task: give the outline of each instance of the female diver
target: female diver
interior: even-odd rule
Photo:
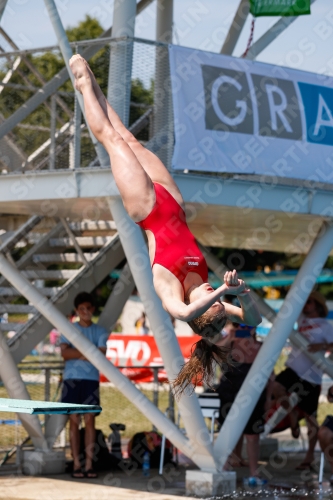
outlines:
[[[168,171],[156,155],[144,148],[126,128],[101,91],[87,62],[78,54],[70,59],[70,66],[75,78],[75,87],[83,96],[87,122],[96,139],[104,146],[110,157],[112,172],[126,210],[133,221],[146,231],[155,289],[162,302],[164,309],[174,318],[187,322],[195,332],[204,338],[195,344],[190,360],[184,366],[173,384],[177,392],[181,393],[192,382],[204,381],[208,384],[213,372],[214,360],[221,364],[227,362],[228,350],[218,345],[221,338],[221,331],[227,320],[255,326],[261,322],[261,317],[244,282],[238,278],[236,271],[226,272],[223,285],[214,290],[208,282],[208,274],[206,262],[186,223],[183,200],[179,189]],[[241,308],[228,303],[221,302],[220,297],[224,294],[238,295]]]

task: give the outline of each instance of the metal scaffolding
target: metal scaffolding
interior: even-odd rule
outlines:
[[[333,245],[333,229],[326,221],[285,300],[292,304],[292,312],[286,316],[283,305],[276,318],[268,305],[256,298],[262,313],[275,322],[234,403],[234,415],[227,418],[213,447],[195,394],[185,393],[178,404],[186,431],[186,438],[154,405],[66,320],[67,306],[63,299],[65,291],[70,299],[83,286],[90,290],[126,257],[127,262],[99,320],[101,325],[110,328],[115,324],[128,298],[136,285],[143,303],[169,378],[174,380],[184,361],[169,316],[164,310],[154,290],[146,243],[140,230],[127,216],[109,169],[109,156],[81,120],[84,113],[83,97],[78,92],[72,93],[73,109],[66,104],[67,93],[58,90],[72,76],[68,62],[73,53],[53,0],[44,0],[46,5],[66,67],[46,83],[34,72],[41,85],[27,101],[0,124],[0,139],[7,137],[15,145],[13,130],[43,103],[51,113],[49,127],[50,137],[28,155],[16,153],[23,162],[17,169],[49,169],[42,177],[32,173],[17,180],[4,177],[0,190],[5,201],[19,181],[19,189],[26,188],[27,192],[21,203],[31,202],[34,211],[36,200],[54,201],[56,208],[54,217],[61,220],[34,248],[41,258],[53,261],[58,256],[42,253],[50,241],[59,238],[60,230],[65,229],[69,242],[76,251],[74,262],[80,262],[82,267],[75,277],[66,271],[60,275],[73,277],[70,284],[48,301],[28,280],[28,266],[33,260],[32,251],[14,267],[7,252],[39,222],[44,214],[37,214],[0,247],[0,285],[6,287],[6,293],[21,293],[30,303],[24,311],[38,311],[36,318],[9,342],[10,355],[2,344],[0,355],[8,360],[0,369],[0,375],[8,389],[9,383],[6,377],[10,372],[18,388],[10,393],[11,397],[26,397],[23,383],[15,366],[37,342],[45,337],[52,323],[137,406],[139,410],[147,415],[151,422],[204,471],[220,471],[238,440],[259,396],[290,333],[292,342],[306,349],[306,343],[291,330]],[[113,28],[105,31],[99,40],[79,42],[75,46],[87,60],[107,45],[109,58],[108,98],[125,125],[129,124],[131,84],[135,70],[135,52],[139,45],[152,50],[149,60],[154,78],[154,101],[131,126],[132,133],[139,133],[148,125],[152,133],[146,142],[169,167],[173,144],[172,94],[166,83],[169,77],[168,50],[167,43],[172,42],[173,0],[157,0],[156,43],[134,39],[135,17],[152,1],[115,0]],[[71,205],[76,216],[93,198],[100,213],[112,214],[118,234],[93,256],[84,252],[63,213]],[[44,438],[37,421],[21,417],[37,448],[50,447],[66,420],[62,417],[48,419]],[[173,173],[186,201],[202,208],[213,204],[208,195],[200,191],[202,177]],[[241,0],[221,53],[231,55],[248,15],[248,1]],[[246,58],[253,59],[296,19],[290,18],[280,20],[251,47]],[[217,204],[235,208],[235,200],[255,184],[238,177],[232,185],[224,180],[223,187],[228,186],[229,190]],[[291,194],[287,187],[277,187],[275,195],[263,192],[258,202],[258,211],[279,210],[281,197]],[[332,193],[318,194],[319,203],[311,204],[316,194],[308,192],[310,212],[300,209],[300,214],[317,216]],[[90,139],[93,146],[88,169],[80,169],[83,139]],[[56,155],[67,145],[69,149],[67,173],[56,171]],[[208,264],[218,276],[223,277],[225,268],[203,248]],[[26,54],[18,54],[3,83],[0,92],[4,90],[23,59]],[[321,354],[307,354],[328,373],[333,374],[333,370]],[[68,115],[57,131],[57,111],[60,107]],[[112,262],[109,267],[100,265],[94,274],[90,269],[102,261],[101,257]],[[0,19],[6,2],[0,3]],[[33,330],[37,317],[39,322],[39,330]],[[93,170],[98,163],[105,171]],[[25,81],[24,90],[29,90],[29,82]],[[50,186],[50,178],[59,180]],[[43,287],[42,292],[51,295]],[[244,396],[249,403],[244,405]]]

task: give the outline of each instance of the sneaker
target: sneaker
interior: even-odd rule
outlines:
[[[247,486],[257,487],[260,486],[265,486],[263,485],[267,484],[267,480],[259,477],[254,477],[254,476],[252,477],[244,478],[243,480],[243,484]]]

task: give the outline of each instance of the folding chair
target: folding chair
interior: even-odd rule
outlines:
[[[214,430],[215,422],[219,416],[220,404],[220,400],[219,395],[213,392],[211,393],[201,393],[198,397],[199,404],[201,408],[203,416],[211,419],[210,437],[212,443],[214,439]],[[159,474],[162,475],[163,471],[164,456],[165,444],[165,435],[162,436],[161,450],[160,465],[159,470]],[[180,415],[178,412],[177,424],[178,428],[180,423]],[[168,408],[164,415],[168,416],[169,410]]]
[[[211,392],[206,392],[199,394],[198,398],[199,404],[201,408],[203,416],[211,419],[211,428],[210,433],[211,443],[214,439],[214,430],[215,422],[219,416],[220,406],[220,399],[217,393]]]

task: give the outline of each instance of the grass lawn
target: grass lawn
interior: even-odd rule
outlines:
[[[101,405],[103,409],[102,413],[96,418],[96,428],[101,429],[106,437],[111,433],[109,426],[110,423],[124,423],[127,429],[121,435],[130,438],[137,432],[144,431],[148,431],[152,429],[152,425],[148,418],[143,414],[115,388],[108,386],[101,385]],[[22,441],[27,435],[21,425],[17,426],[3,423],[0,426],[0,449],[7,449]],[[44,400],[44,386],[41,384],[27,384],[26,386],[32,400]],[[168,391],[159,391],[159,408],[164,414],[169,402],[169,396]],[[0,421],[17,419],[17,415],[9,412],[1,412]],[[153,401],[153,391],[149,390],[142,390],[143,394]],[[4,387],[0,387],[0,398],[7,398],[8,394]],[[57,384],[51,384],[51,400],[56,392]],[[44,421],[44,416],[39,417],[42,424]]]
[[[111,432],[109,424],[113,422],[122,423],[126,425],[126,430],[121,434],[125,437],[130,438],[137,432],[152,430],[152,425],[147,416],[143,414],[117,389],[103,384],[101,387],[101,405],[103,409],[102,413],[96,418],[96,427],[102,430],[106,438]],[[24,429],[20,426],[10,425],[2,423],[0,426],[0,449],[7,449],[22,441],[27,435]],[[26,386],[32,399],[37,400],[44,400],[44,385],[40,383],[30,383]],[[320,403],[318,411],[318,419],[320,425],[328,414],[333,414],[333,405],[326,403]],[[169,392],[167,390],[158,392],[159,402],[159,409],[164,413],[169,404]],[[287,356],[282,354],[277,363],[275,369],[276,374],[283,370],[285,361]],[[16,414],[4,412],[0,414],[0,421],[17,419]],[[51,383],[51,388],[50,392],[52,401],[56,397],[57,383]],[[153,401],[153,390],[142,390],[143,394]],[[5,388],[0,386],[0,398],[8,398]],[[36,361],[36,357],[29,356],[24,361]],[[50,356],[46,359],[44,358],[43,362],[57,359],[53,356]],[[44,423],[44,416],[40,416],[40,421]],[[37,366],[33,373],[40,372]],[[302,420],[301,425],[306,424]]]

